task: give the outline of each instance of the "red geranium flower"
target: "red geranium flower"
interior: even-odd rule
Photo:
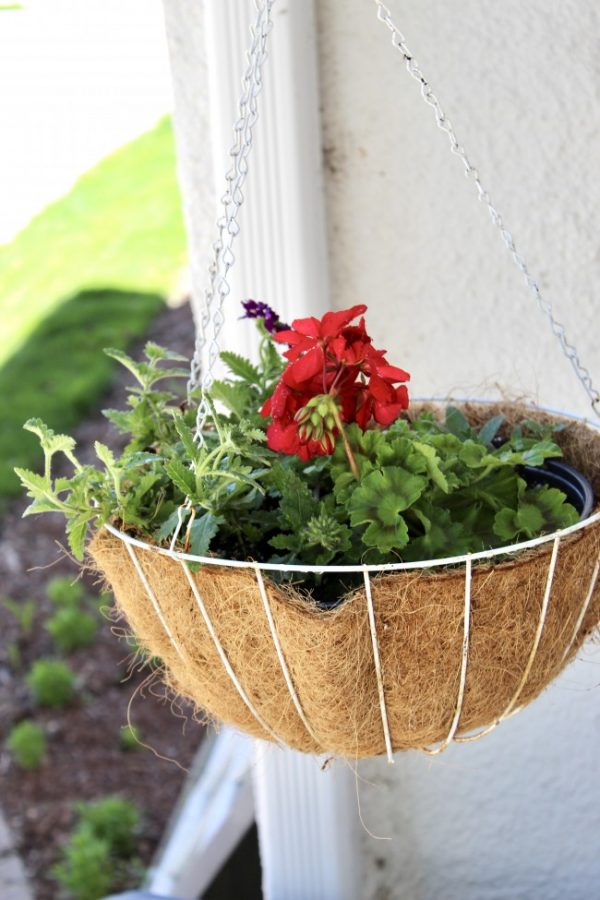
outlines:
[[[283,354],[289,362],[273,394],[264,405],[261,414],[273,418],[267,432],[268,443],[271,449],[290,454],[298,454],[302,460],[332,453],[344,423],[355,422],[365,431],[372,419],[380,425],[389,427],[408,406],[408,394],[405,384],[411,376],[402,369],[389,365],[384,351],[375,349],[367,332],[363,315],[367,307],[361,304],[338,312],[328,312],[320,320],[314,317],[295,320],[291,328],[277,332],[273,337],[277,342],[287,344],[289,349]],[[361,321],[356,325],[349,324],[359,316]]]

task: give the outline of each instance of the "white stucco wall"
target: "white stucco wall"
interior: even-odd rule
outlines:
[[[326,151],[331,264],[334,303],[364,301],[371,306],[370,320],[378,337],[413,375],[414,393],[485,392],[497,382],[509,391],[526,392],[546,403],[585,411],[585,405],[547,327],[530,298],[458,161],[450,155],[446,138],[435,126],[432,110],[422,102],[417,84],[407,75],[399,54],[390,47],[387,30],[375,19],[373,2],[341,4],[335,0],[319,0],[324,143]],[[534,0],[526,5],[515,0],[436,0],[407,4],[393,0],[390,4],[413,52],[433,86],[523,253],[589,364],[600,379],[596,294],[600,273],[598,245],[600,182],[594,174],[600,160],[600,11],[593,1]]]
[[[371,328],[392,359],[412,372],[414,394],[488,394],[496,388],[529,395],[549,405],[586,413],[585,398],[491,226],[412,80],[408,77],[370,3],[317,0],[331,274],[334,305],[368,302]],[[596,285],[600,282],[600,180],[595,176],[600,157],[600,14],[594,1],[534,0],[526,5],[513,0],[431,0],[413,5],[390,1],[410,46],[433,85],[520,247],[598,381]],[[519,900],[581,900],[597,895],[600,876],[599,738],[598,653],[575,665],[533,707],[478,744],[454,748],[434,761],[417,754],[399,755],[393,768],[378,760],[360,765],[358,787],[365,827],[364,844],[367,900]],[[213,219],[206,136],[207,119],[200,5],[182,0],[165,0],[175,75],[176,127],[182,153],[182,173],[194,241],[194,266],[201,272]]]
[[[503,390],[530,395],[546,404],[587,414],[585,397],[502,245],[433,118],[367,2],[341,5],[335,0],[319,0],[319,10],[325,158],[333,298],[336,305],[363,300],[370,304],[372,328],[395,362],[412,371],[414,393],[485,395],[498,383]],[[600,181],[594,176],[600,161],[600,15],[595,2],[444,0],[407,4],[389,3],[408,41],[522,251],[597,381],[600,375],[597,289],[600,281]],[[399,756],[393,771],[381,759],[360,766],[364,820],[370,832],[392,840],[376,840],[364,833],[368,898],[414,900],[514,900],[528,898],[583,900],[597,894],[600,863],[598,654],[576,664],[532,707],[478,744],[454,748],[434,761],[414,753]]]

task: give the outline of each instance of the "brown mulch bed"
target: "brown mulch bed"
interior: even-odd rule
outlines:
[[[49,871],[76,820],[73,803],[118,793],[139,804],[143,817],[143,828],[136,850],[144,865],[149,865],[186,775],[176,763],[161,759],[145,748],[125,752],[120,745],[120,730],[127,722],[127,708],[132,696],[131,719],[144,741],[163,757],[173,758],[184,769],[191,763],[202,736],[202,728],[191,719],[191,709],[171,709],[170,701],[160,688],[137,692],[150,670],[128,672],[133,654],[126,641],[112,633],[110,622],[104,618],[95,644],[64,657],[76,672],[78,686],[77,699],[64,710],[36,709],[23,679],[35,658],[57,655],[43,622],[54,609],[44,591],[49,580],[57,575],[78,577],[78,567],[63,553],[64,535],[62,519],[52,516],[21,518],[24,502],[14,502],[0,524],[0,594],[22,602],[33,597],[38,606],[32,637],[21,641],[21,666],[14,672],[8,661],[7,647],[20,636],[14,618],[0,605],[0,802],[30,876],[37,900],[54,900],[60,892]],[[49,749],[44,767],[34,773],[20,770],[12,761],[3,741],[11,726],[29,716],[45,727]],[[147,337],[189,355],[194,334],[188,306],[162,311]],[[119,440],[109,424],[98,413],[82,423],[76,432],[81,458],[92,459],[94,439],[116,447]],[[120,405],[128,378],[121,373],[102,406]],[[89,578],[85,583],[92,594],[99,591]]]

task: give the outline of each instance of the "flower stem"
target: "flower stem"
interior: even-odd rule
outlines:
[[[337,405],[335,403],[332,410],[336,425],[340,433],[344,445],[344,449],[353,475],[357,481],[360,481],[360,472],[344,427]]]

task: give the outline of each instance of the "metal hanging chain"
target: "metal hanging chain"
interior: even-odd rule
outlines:
[[[266,48],[268,36],[272,28],[271,13],[275,0],[255,0],[257,15],[255,23],[251,30],[251,42],[247,53],[248,65],[243,76],[238,118],[234,125],[234,141],[229,152],[232,162],[226,176],[226,190],[221,200],[222,212],[217,222],[217,238],[213,246],[213,254],[209,269],[209,278],[197,327],[196,343],[190,369],[190,377],[188,383],[188,397],[200,383],[202,391],[196,419],[196,438],[201,442],[204,423],[209,412],[204,393],[213,381],[213,370],[219,354],[218,337],[224,323],[223,304],[229,292],[228,274],[235,261],[232,248],[239,229],[237,216],[244,199],[243,189],[248,170],[248,158],[253,142],[253,129],[258,117],[258,97],[262,89],[262,69],[267,56]],[[208,349],[207,365],[202,373],[202,356],[207,343]],[[213,331],[209,336],[210,325]]]
[[[465,175],[471,179],[477,191],[479,199],[486,205],[493,223],[498,229],[505,245],[518,269],[522,274],[541,311],[549,321],[552,331],[558,340],[565,356],[569,360],[578,379],[589,397],[593,411],[600,419],[600,394],[593,384],[589,370],[581,363],[576,348],[570,343],[564,327],[554,316],[552,305],[543,297],[539,284],[530,273],[527,264],[517,250],[512,235],[506,228],[501,216],[481,182],[478,171],[471,163],[464,149],[459,143],[451,123],[444,112],[438,99],[406,44],[404,36],[394,22],[387,6],[380,0],[374,0],[377,10],[377,17],[391,32],[393,45],[401,54],[405,62],[407,71],[420,85],[423,99],[433,109],[438,127],[447,135],[452,153],[460,159],[464,167]]]

